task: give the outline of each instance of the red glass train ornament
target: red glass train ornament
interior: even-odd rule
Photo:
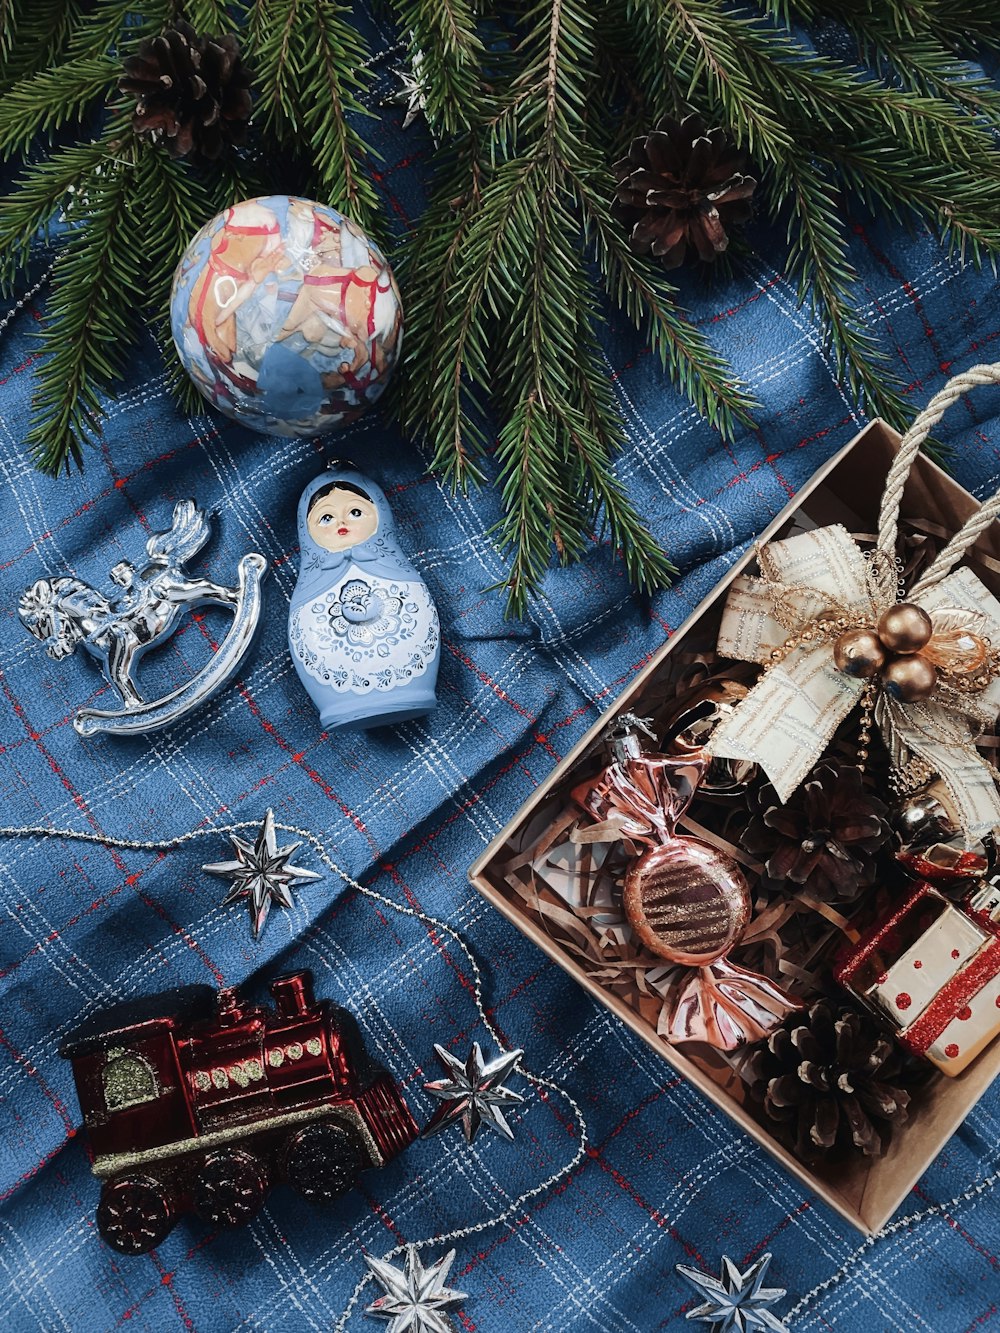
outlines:
[[[309,971],[278,977],[271,986],[275,1010],[243,1004],[233,989],[189,986],[113,1006],[72,1032],[60,1049],[71,1062],[93,1155],[92,1171],[103,1183],[96,1221],[102,1238],[118,1251],[135,1256],[159,1245],[179,1218],[190,1211],[214,1226],[236,1226],[252,1220],[273,1185],[286,1182],[315,1203],[335,1199],[353,1187],[361,1170],[386,1164],[415,1140],[418,1127],[390,1075],[370,1060],[352,1014],[327,1000],[315,1001]]]

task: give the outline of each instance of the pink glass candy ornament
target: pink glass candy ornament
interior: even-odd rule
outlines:
[[[644,751],[638,735],[642,722],[626,713],[611,736],[613,760],[600,774],[572,790],[572,799],[598,822],[613,824],[623,837],[645,848],[631,864],[622,883],[623,908],[636,937],[653,954],[693,970],[679,984],[664,1034],[670,1042],[699,1040],[728,1051],[765,1035],[801,1005],[768,979],[731,963],[725,955],[739,940],[749,920],[751,903],[747,881],[735,860],[703,839],[675,832],[677,824],[689,806],[708,761],[702,757],[676,758]]]

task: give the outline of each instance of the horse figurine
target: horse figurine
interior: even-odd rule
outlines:
[[[212,695],[235,674],[251,645],[261,612],[260,584],[267,567],[263,556],[252,551],[240,561],[238,587],[222,585],[205,578],[189,578],[182,567],[204,546],[210,534],[208,519],[191,499],[175,504],[171,529],[153,534],[146,543],[148,562],[138,575],[130,561],[119,562],[109,573],[121,593],[110,598],[73,575],[37,580],[21,597],[18,614],[24,627],[45,645],[48,655],[57,661],[73,654],[80,645],[97,660],[124,703],[124,712],[82,709],[73,724],[85,736],[101,730],[125,735],[148,732],[172,724]],[[141,656],[169,636],[183,611],[213,604],[234,610],[234,624],[210,662],[193,680],[161,700],[145,701],[133,675]]]

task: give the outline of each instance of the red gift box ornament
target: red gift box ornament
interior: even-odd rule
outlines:
[[[701,754],[679,758],[643,751],[638,731],[653,735],[643,721],[627,713],[618,718],[609,736],[614,759],[604,770],[572,791],[571,798],[599,823],[612,825],[609,833],[643,848],[628,869],[621,889],[625,915],[638,941],[653,954],[692,970],[678,984],[664,1034],[671,1043],[699,1040],[728,1051],[761,1038],[803,1005],[767,978],[730,962],[726,956],[740,938],[750,917],[750,894],[745,878],[736,861],[701,838],[676,833],[676,827],[689,805],[708,762]]]
[[[834,973],[838,982],[894,1026],[897,1040],[911,1051],[926,1058],[951,1077],[960,1074],[1000,1032],[1000,890],[991,882],[977,886],[961,904],[953,903],[928,882],[921,882],[853,946],[839,961]]]

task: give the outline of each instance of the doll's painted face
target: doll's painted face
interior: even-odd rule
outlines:
[[[308,533],[318,545],[329,551],[345,550],[365,541],[375,534],[378,526],[378,512],[374,503],[356,489],[336,485],[327,490],[319,492],[310,505],[307,521]]]

